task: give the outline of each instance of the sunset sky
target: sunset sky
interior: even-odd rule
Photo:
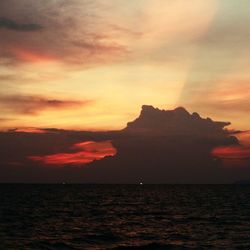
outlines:
[[[217,120],[232,122],[231,128],[245,130],[249,129],[250,93],[250,28],[250,0],[195,0],[191,1],[181,0],[31,0],[1,0],[0,7],[0,129],[25,127],[106,130],[124,128],[127,122],[135,118],[143,104],[149,104],[159,108],[170,109],[180,106]]]

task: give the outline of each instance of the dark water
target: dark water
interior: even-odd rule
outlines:
[[[225,249],[250,249],[250,186],[224,185],[96,185],[33,185],[1,184],[0,189],[0,249],[147,249],[180,249],[191,248],[204,249],[208,248]]]

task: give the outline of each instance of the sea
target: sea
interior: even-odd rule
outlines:
[[[227,249],[250,249],[250,185],[122,185],[74,184],[0,184],[0,249],[15,249],[19,250],[26,249],[84,249],[89,250],[110,249],[114,250],[131,249]]]

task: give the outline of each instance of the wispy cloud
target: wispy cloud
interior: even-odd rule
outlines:
[[[24,96],[26,95],[4,95],[0,96],[0,105],[1,109],[12,113],[30,115],[35,115],[42,111],[50,109],[51,110],[55,109],[53,110],[72,108],[79,107],[84,105],[88,105],[91,101],[87,100],[83,101],[75,100],[68,100],[52,99],[41,96],[30,95]]]
[[[0,17],[0,28],[3,28],[16,31],[27,32],[37,31],[42,29],[43,27],[41,25],[34,23],[19,23],[10,19],[4,17]]]
[[[6,122],[14,120],[15,119],[5,118],[1,118],[0,116],[0,123]]]
[[[221,0],[217,2],[218,8],[213,20],[210,25],[209,29],[207,31],[199,40],[199,49],[197,50],[196,57],[194,60],[186,79],[180,98],[179,102],[182,103],[186,101],[190,98],[194,98],[201,95],[206,95],[207,91],[211,91],[218,85],[230,74],[236,70],[240,70],[239,69],[239,64],[244,57],[245,63],[240,68],[241,72],[249,63],[249,53],[250,31],[248,26],[250,19],[248,8],[246,8],[247,1],[239,1]]]
[[[222,83],[218,83],[218,85],[212,89],[207,89],[206,94],[202,94],[206,87],[198,89],[193,89],[192,94],[193,92],[193,97],[188,99],[184,102],[189,106],[191,106],[197,110],[206,109],[216,114],[227,113],[228,116],[235,115],[240,115],[242,120],[246,118],[241,114],[248,114],[250,111],[249,101],[250,95],[250,84],[249,86],[250,79],[242,81],[238,80],[231,79]],[[237,80],[237,85],[235,84]]]
[[[34,63],[44,61],[54,61],[69,65],[91,66],[99,64],[121,60],[127,53],[127,46],[122,41],[121,36],[135,36],[134,32],[126,28],[110,25],[108,21],[102,19],[103,12],[108,13],[97,3],[90,3],[87,1],[37,1],[31,4],[29,10],[24,9],[24,4],[19,1],[11,0],[18,7],[13,10],[8,7],[12,4],[6,4],[0,3],[0,15],[5,16],[0,18],[0,35],[2,38],[0,41],[0,54],[2,62],[14,65],[29,62]],[[16,20],[29,20],[21,23],[14,21],[14,16]],[[32,31],[37,31],[42,29],[42,32],[37,32],[33,35]],[[29,31],[24,35],[19,31]],[[32,1],[26,0],[27,4]],[[9,30],[16,31],[18,32],[9,32]],[[30,36],[32,32],[32,40]]]

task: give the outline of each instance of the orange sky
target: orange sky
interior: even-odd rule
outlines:
[[[214,119],[232,122],[231,128],[248,129],[250,88],[249,80],[250,54],[249,47],[250,37],[249,24],[250,18],[249,14],[250,2],[246,0],[209,0],[193,0],[191,5],[187,0],[137,0],[133,1],[119,0],[104,1],[100,0],[90,1],[74,0],[62,1],[3,0],[0,4],[0,89],[0,125],[2,129],[17,127],[50,127],[70,129],[91,129],[95,130],[124,128],[127,122],[135,118],[143,104],[150,104],[160,108],[169,109],[179,106],[184,106],[190,111],[197,111],[203,116],[208,116]]]

